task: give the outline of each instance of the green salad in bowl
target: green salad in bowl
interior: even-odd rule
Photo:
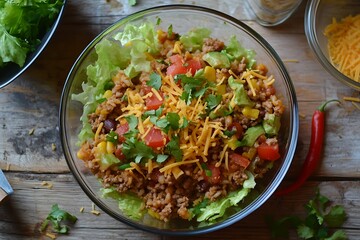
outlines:
[[[296,108],[292,86],[281,63],[271,49],[264,55],[271,61],[257,57],[264,49],[246,47],[242,40],[250,37],[242,34],[249,29],[229,17],[208,9],[190,7],[181,5],[155,8],[131,16],[110,28],[85,51],[74,66],[69,76],[62,97],[61,120],[63,146],[70,167],[84,189],[97,204],[114,217],[145,230],[171,234],[187,234],[204,232],[225,226],[245,216],[258,207],[275,189],[286,172],[294,152],[294,140],[297,135],[297,119],[293,112]],[[198,13],[199,26],[195,27],[178,23],[170,14],[178,10],[186,18]],[[229,27],[238,29],[225,37],[216,32]],[[84,181],[84,173],[94,179]],[[78,123],[74,126],[75,115]]]

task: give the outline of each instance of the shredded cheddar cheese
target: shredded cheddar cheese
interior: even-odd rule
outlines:
[[[328,25],[325,29],[324,34],[328,39],[328,49],[331,60],[336,68],[342,73],[355,81],[360,82],[360,14],[354,16],[349,16],[344,18],[339,22],[333,17],[332,23]]]

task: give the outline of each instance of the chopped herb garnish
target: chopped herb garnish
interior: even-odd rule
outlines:
[[[113,81],[111,80],[107,81],[104,85],[104,90],[106,91],[107,90],[111,90],[115,85]]]
[[[113,143],[117,143],[118,142],[118,138],[119,138],[117,133],[115,131],[111,130],[106,136],[106,140]]]
[[[212,175],[212,172],[205,163],[202,163],[201,166],[204,171],[206,176],[209,177],[213,176]]]
[[[126,163],[126,164],[121,165],[118,167],[120,170],[124,170],[131,167],[130,163]]]
[[[172,155],[176,160],[177,161],[181,161],[183,156],[183,153],[181,149],[180,150],[179,141],[179,137],[175,136],[173,136],[173,137],[168,143],[166,146],[166,152]]]
[[[156,25],[160,25],[162,21],[160,17],[155,17],[157,18]]]
[[[44,232],[50,223],[52,224],[52,228],[54,232],[60,233],[63,234],[67,234],[69,231],[70,227],[61,223],[65,221],[69,222],[73,224],[77,221],[77,217],[63,210],[58,207],[58,204],[54,204],[51,209],[51,211],[48,215],[47,217],[41,225],[40,230],[42,232]]]
[[[173,27],[171,23],[168,28],[168,36],[171,36],[173,33]]]
[[[228,137],[232,137],[236,132],[237,131],[232,131],[226,130],[223,132],[225,136],[226,135]]]
[[[154,89],[159,90],[161,86],[162,82],[161,81],[161,76],[158,74],[153,72],[153,73],[150,74],[150,80],[146,82],[147,85],[153,87]]]
[[[196,97],[197,98],[205,94],[205,93],[207,89],[205,86],[203,86],[206,81],[204,80],[206,79],[190,77],[184,74],[179,74],[174,77],[175,82],[177,82],[181,79],[181,84],[183,87],[183,92],[180,98],[181,99],[185,101],[188,106],[191,103],[192,99]]]
[[[208,205],[209,201],[208,197],[207,199],[206,197],[205,199],[194,207],[192,213],[193,211],[194,215],[198,215],[201,214],[201,209],[206,207]]]
[[[132,115],[126,117],[125,118],[129,125],[129,129],[132,130],[133,130],[137,127],[138,123],[138,120],[136,116]]]
[[[167,160],[169,156],[167,155],[159,154],[158,156],[157,154],[156,162],[161,163]]]
[[[179,127],[181,128],[185,128],[189,125],[189,121],[184,117],[183,116],[183,121],[181,126]]]
[[[155,154],[152,148],[146,145],[144,142],[140,141],[133,137],[129,138],[126,138],[125,142],[123,144],[122,151],[126,158],[126,159],[131,160],[135,160],[136,163],[139,163],[143,158],[147,159],[151,159],[155,157]]]
[[[168,127],[169,123],[167,119],[168,118],[163,118],[156,120],[155,125],[160,128],[162,129],[166,129]]]
[[[207,108],[208,110],[212,110],[218,106],[221,102],[222,101],[222,97],[221,95],[217,95],[209,94],[206,98],[205,100],[207,104]]]
[[[170,126],[173,130],[175,130],[179,129],[179,124],[180,116],[176,113],[170,112],[166,114],[166,118]]]

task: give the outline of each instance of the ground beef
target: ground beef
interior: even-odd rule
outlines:
[[[218,52],[224,49],[224,46],[225,48],[224,42],[220,41],[221,40],[211,38],[207,38],[206,40],[205,38],[202,48],[202,52],[204,53],[217,51]]]

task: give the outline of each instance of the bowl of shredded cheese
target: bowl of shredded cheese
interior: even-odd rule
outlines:
[[[204,233],[223,228],[244,218],[262,205],[278,187],[290,166],[295,150],[298,133],[298,111],[294,87],[284,65],[275,51],[261,36],[242,22],[215,10],[185,5],[171,5],[147,9],[124,18],[115,23],[93,40],[75,62],[65,83],[61,99],[60,114],[61,139],[66,160],[73,174],[86,194],[101,210],[122,222],[143,230],[161,234],[176,235],[188,235]]]
[[[308,2],[305,17],[305,32],[310,46],[319,61],[328,72],[341,82],[357,90],[360,90],[360,2],[356,0],[315,0]]]

